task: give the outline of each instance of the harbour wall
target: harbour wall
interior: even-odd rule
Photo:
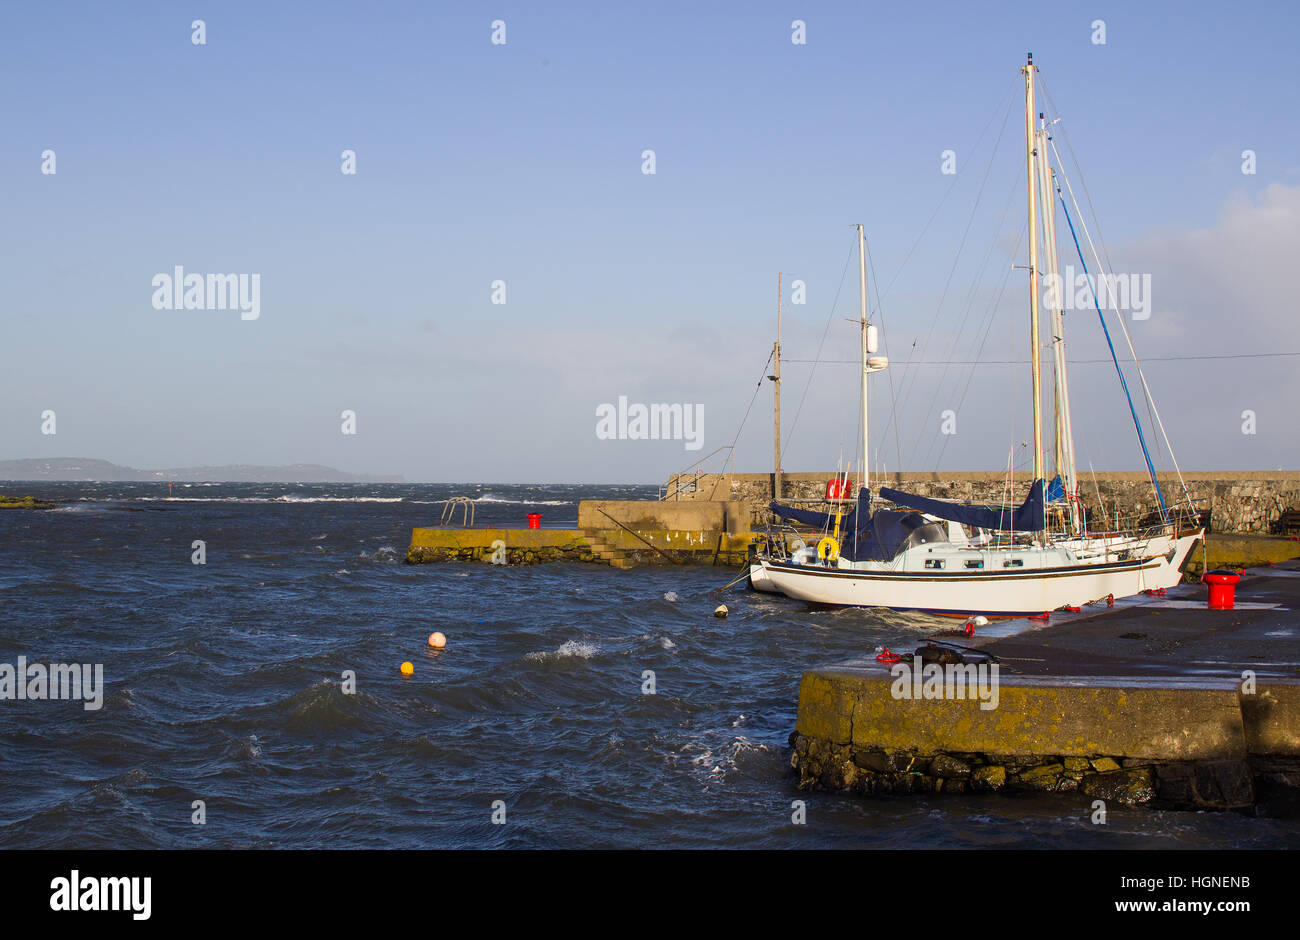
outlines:
[[[1300,508],[1300,471],[1186,471],[1181,477],[1198,508],[1211,510],[1211,531],[1225,533],[1270,533],[1276,531],[1282,512],[1289,508]],[[1006,474],[998,471],[965,471],[948,473],[889,473],[871,477],[872,489],[885,485],[920,496],[955,500],[1024,501],[1031,481],[1023,475],[1009,485]],[[666,487],[667,502],[738,501],[749,507],[751,528],[773,522],[768,505],[773,497],[773,474],[766,473],[673,474]],[[1098,519],[1114,520],[1116,513],[1128,524],[1157,510],[1157,502],[1147,473],[1111,471],[1080,475],[1081,495],[1088,517],[1099,530]],[[826,484],[834,472],[782,474],[781,501],[810,508],[826,508]],[[1174,474],[1157,474],[1167,502],[1173,504],[1181,495],[1181,485]]]
[[[724,527],[729,511],[745,518],[744,508],[726,504],[698,504],[688,512],[685,507],[659,515],[656,503],[630,504],[620,507],[601,502],[611,518],[598,514],[584,502],[580,504],[579,519],[597,516],[605,525],[573,529],[544,528],[536,529],[414,527],[406,559],[411,564],[462,561],[523,565],[562,561],[605,564],[622,569],[648,564],[706,564],[735,567],[745,561],[754,534],[747,530],[729,531]]]

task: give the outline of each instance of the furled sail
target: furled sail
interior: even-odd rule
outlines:
[[[881,496],[893,502],[943,519],[989,530],[1040,531],[1045,528],[1044,480],[1035,480],[1025,501],[1021,506],[1013,510],[1009,507],[969,506],[914,495],[884,487],[879,490]]]
[[[834,525],[836,513],[831,513],[800,509],[771,501],[770,506],[771,511],[780,517],[819,529],[829,531]],[[846,533],[856,532],[861,527],[858,522],[859,516],[866,523],[870,514],[871,493],[869,489],[863,488],[859,490],[858,500],[853,509],[843,515],[840,522],[840,531]]]

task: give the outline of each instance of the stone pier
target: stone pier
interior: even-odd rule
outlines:
[[[1019,620],[988,624],[969,636],[960,630],[938,632],[895,665],[872,658],[808,670],[802,677],[791,759],[803,788],[866,796],[883,793],[963,793],[1003,791],[1076,792],[1087,798],[1200,809],[1300,810],[1300,560],[1247,572],[1237,590],[1237,606],[1231,610],[1208,610],[1201,585],[1182,585],[1163,597],[1145,596],[1053,616],[1045,627]],[[931,663],[940,677],[952,665],[985,669],[979,695],[969,685],[935,682],[925,694],[913,694]]]

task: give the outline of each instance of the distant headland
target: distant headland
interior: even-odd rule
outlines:
[[[280,466],[237,465],[192,467],[158,470],[143,470],[117,465],[102,459],[70,457],[0,460],[0,481],[132,482],[219,482],[244,483],[404,483],[402,476],[386,476],[350,473],[321,465],[299,464]]]

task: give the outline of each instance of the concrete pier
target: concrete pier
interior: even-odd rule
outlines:
[[[1202,585],[1182,585],[1162,597],[1143,596],[1074,613],[1056,614],[1044,625],[1022,620],[988,624],[970,637],[960,630],[939,631],[916,648],[940,669],[945,661],[986,665],[986,680],[996,664],[996,695],[955,694],[934,684],[935,696],[914,695],[900,680],[922,663],[905,650],[906,670],[869,658],[806,672],[802,678],[792,760],[802,787],[865,795],[902,792],[1077,791],[1092,798],[1203,809],[1297,808],[1300,783],[1300,561],[1248,571],[1239,586],[1234,610],[1208,610]]]
[[[755,535],[748,528],[749,511],[741,504],[726,501],[681,503],[582,500],[579,504],[577,528],[514,529],[479,527],[415,527],[407,555],[408,564],[457,560],[497,562],[504,564],[533,564],[551,561],[571,561],[606,564],[620,569],[645,564],[676,564],[697,563],[736,567],[744,563]]]

